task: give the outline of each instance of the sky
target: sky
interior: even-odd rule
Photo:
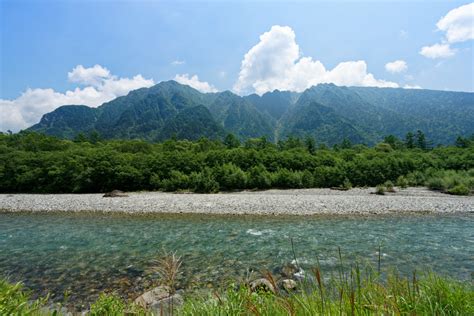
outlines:
[[[204,92],[229,90],[241,95],[253,93],[262,94],[273,89],[300,91],[318,83],[331,82],[338,85],[413,88],[474,92],[474,59],[474,3],[463,1],[199,1],[146,1],[80,0],[47,1],[0,0],[0,131],[18,131],[38,122],[42,115],[64,104],[83,104],[95,107],[138,88],[151,86],[161,81],[173,79]]]

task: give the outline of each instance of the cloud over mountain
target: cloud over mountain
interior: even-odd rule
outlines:
[[[291,27],[274,25],[271,29],[260,36],[260,41],[247,52],[242,61],[239,76],[234,86],[234,90],[238,93],[255,92],[260,94],[277,89],[281,90],[302,91],[309,87],[322,83],[333,83],[337,85],[391,87],[398,87],[398,83],[377,79],[367,71],[367,64],[364,60],[342,62],[331,70],[326,69],[322,63],[309,57],[302,57],[300,49],[296,41],[296,35]]]
[[[99,65],[87,68],[79,64],[68,73],[68,77],[69,81],[85,86],[81,88],[77,87],[73,90],[69,90],[63,93],[50,88],[45,89],[41,88],[32,89],[28,89],[24,92],[17,99],[11,100],[0,99],[0,130],[4,131],[8,130],[17,131],[38,122],[43,114],[51,111],[60,106],[69,104],[86,105],[94,107],[120,96],[126,95],[129,91],[144,87],[149,87],[155,84],[153,79],[146,79],[141,75],[137,75],[132,78],[120,78],[112,75],[108,69]]]
[[[218,90],[212,85],[207,82],[203,81],[200,81],[198,76],[196,75],[190,76],[190,75],[186,73],[187,74],[177,74],[174,78],[174,80],[182,84],[188,85],[192,87],[201,92],[207,93],[210,92],[217,92]]]

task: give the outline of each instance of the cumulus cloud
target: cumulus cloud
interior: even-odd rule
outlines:
[[[463,42],[474,39],[474,3],[470,3],[451,10],[443,17],[436,24],[438,30],[445,33],[445,37],[442,39],[440,44],[435,44],[431,46],[423,46],[419,53],[425,57],[434,59],[439,58],[446,58],[455,55],[456,49],[451,48],[451,44],[456,43]]]
[[[102,66],[96,64],[92,67],[86,68],[82,65],[78,65],[74,68],[73,68],[71,72],[68,72],[68,77],[69,81],[87,85],[99,86],[103,81],[111,77],[110,71]]]
[[[376,79],[372,74],[367,72],[367,64],[364,60],[342,62],[331,70],[327,70],[321,62],[310,57],[302,57],[300,49],[295,39],[295,33],[290,27],[276,25],[260,36],[260,41],[247,52],[242,61],[239,76],[233,88],[238,93],[256,92],[260,94],[277,89],[281,90],[302,91],[314,85],[321,83],[333,83],[338,85],[359,86],[398,87],[397,83]]]
[[[191,86],[195,89],[205,93],[212,92],[217,92],[218,90],[212,85],[207,82],[203,81],[200,81],[197,75],[190,76],[190,75],[186,73],[187,74],[177,74],[174,78],[174,80],[182,84]]]
[[[456,51],[456,50],[451,48],[449,44],[435,44],[431,46],[425,46],[420,50],[420,54],[428,58],[434,59],[441,58],[445,58],[450,57],[455,55]]]
[[[440,19],[436,25],[438,29],[446,33],[446,40],[450,43],[462,42],[474,39],[474,2],[469,4],[464,5],[449,11],[447,15]]]
[[[395,60],[397,61],[390,62],[385,65],[386,72],[387,71],[391,73],[398,73],[406,71],[408,67],[406,62],[403,60]]]
[[[15,132],[28,127],[38,122],[43,114],[52,111],[62,105],[86,105],[94,107],[120,96],[126,95],[129,91],[144,87],[151,87],[154,83],[153,79],[146,79],[141,75],[137,75],[132,78],[121,78],[111,75],[109,70],[99,65],[88,68],[78,64],[72,71],[68,73],[68,78],[71,82],[75,82],[84,85],[84,87],[77,87],[73,90],[69,90],[63,93],[49,88],[47,89],[38,88],[34,89],[28,89],[20,95],[17,99],[11,100],[0,99],[0,130],[3,131],[11,130]]]

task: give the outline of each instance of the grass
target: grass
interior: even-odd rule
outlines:
[[[289,293],[278,286],[280,281],[268,273],[264,274],[266,278],[276,285],[278,289],[275,294],[265,291],[253,292],[248,285],[244,284],[238,287],[232,286],[226,291],[203,297],[188,298],[182,307],[169,313],[177,315],[354,315],[474,315],[474,290],[472,284],[461,282],[432,273],[426,273],[420,276],[414,273],[407,278],[393,271],[382,278],[377,269],[368,266],[362,269],[358,265],[345,271],[341,260],[339,272],[326,278],[318,266],[312,269],[310,275],[305,280],[298,282],[298,288],[296,292]],[[60,315],[40,309],[47,304],[47,298],[32,300],[28,291],[25,291],[21,284],[11,284],[1,279],[0,284],[0,315]],[[98,300],[90,306],[90,315],[151,315],[151,313],[131,303],[127,303],[114,294],[101,294]]]
[[[31,300],[31,293],[25,290],[21,283],[12,284],[6,281],[7,280],[0,279],[0,315],[41,315],[41,308],[47,303],[48,297],[44,298],[35,300]]]
[[[433,273],[428,273],[419,278],[416,274],[409,278],[405,278],[394,272],[390,273],[385,281],[373,273],[366,274],[357,268],[352,269],[350,273],[344,274],[340,277],[333,277],[325,281],[319,268],[314,268],[313,273],[313,281],[304,282],[300,284],[301,290],[295,294],[290,294],[281,291],[276,294],[265,292],[254,293],[248,287],[242,286],[237,289],[230,289],[222,295],[215,294],[205,299],[200,298],[187,300],[179,314],[184,315],[474,315],[474,294],[472,286],[446,278],[441,277]]]

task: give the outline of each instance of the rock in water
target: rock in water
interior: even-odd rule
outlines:
[[[118,190],[113,190],[113,191],[105,193],[103,196],[104,197],[127,197],[129,196],[122,191]]]
[[[262,291],[276,293],[275,287],[274,287],[270,281],[264,278],[260,278],[262,279],[258,279],[250,283],[250,287],[253,292]]]
[[[152,312],[157,315],[167,315],[172,314],[173,309],[182,305],[184,301],[181,295],[177,293],[170,295],[170,288],[165,286],[159,286],[149,291],[144,293],[135,299],[135,303]]]
[[[284,289],[288,292],[291,292],[296,290],[297,286],[297,282],[291,279],[286,279],[282,281],[282,285]]]

